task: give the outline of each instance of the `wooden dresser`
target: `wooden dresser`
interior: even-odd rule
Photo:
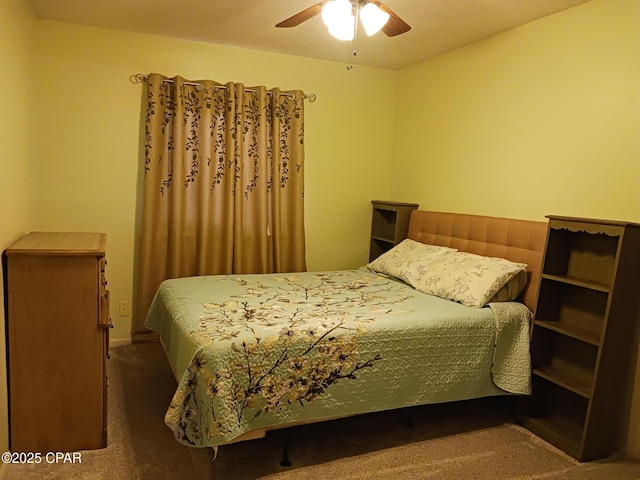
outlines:
[[[107,427],[106,359],[108,354],[109,300],[105,277],[105,249],[106,235],[101,233],[64,233],[32,232],[6,250],[8,315],[7,324],[10,430],[10,448],[14,452],[74,451],[106,447]]]

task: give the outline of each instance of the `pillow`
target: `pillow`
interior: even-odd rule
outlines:
[[[375,272],[385,274],[405,281],[410,272],[414,272],[418,275],[427,270],[430,264],[443,255],[450,252],[454,252],[457,250],[450,248],[424,244],[410,239],[406,239],[368,264],[367,267]]]
[[[508,302],[515,301],[523,290],[528,281],[528,274],[526,270],[521,270],[504,286],[490,299],[488,303],[495,302]]]
[[[405,281],[419,291],[474,307],[483,307],[511,280],[521,271],[526,268],[526,264],[511,262],[505,259],[494,257],[487,257],[469,253],[456,251],[447,253],[438,257],[430,264],[428,269],[420,274],[415,271],[410,271]]]

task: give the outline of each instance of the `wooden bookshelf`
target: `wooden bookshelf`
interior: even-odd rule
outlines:
[[[531,342],[533,396],[522,401],[518,420],[522,425],[579,460],[586,461],[609,456],[613,449],[626,370],[629,366],[634,327],[638,310],[640,275],[640,225],[634,223],[553,216],[549,216],[549,225],[538,299],[534,315]]]
[[[408,230],[410,215],[412,211],[418,208],[418,204],[397,202],[379,201],[375,200],[371,202],[373,203],[369,262],[372,261],[379,256],[392,248],[406,238]]]

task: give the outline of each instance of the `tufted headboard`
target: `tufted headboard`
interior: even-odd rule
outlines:
[[[547,223],[496,217],[414,210],[411,214],[407,238],[428,244],[451,247],[463,251],[488,256],[504,258],[508,260],[527,264],[528,282],[519,298],[532,312],[535,307],[547,230]]]

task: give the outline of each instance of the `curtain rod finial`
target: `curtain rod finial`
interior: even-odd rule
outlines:
[[[143,83],[147,76],[141,73],[136,73],[138,74],[134,74],[129,77],[130,82],[136,84]]]

